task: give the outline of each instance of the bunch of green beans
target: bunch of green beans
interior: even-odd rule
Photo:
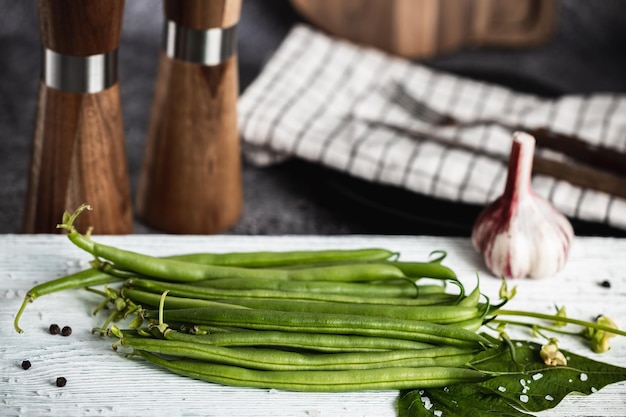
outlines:
[[[442,264],[443,256],[426,262],[407,262],[399,259],[399,253],[383,248],[365,248],[342,250],[230,253],[222,254],[196,253],[160,258],[95,242],[88,234],[81,234],[71,225],[84,206],[75,213],[66,215],[61,227],[67,230],[70,241],[95,257],[93,268],[37,286],[29,291],[15,321],[16,330],[20,331],[18,321],[27,303],[42,295],[66,289],[107,285],[103,291],[92,289],[106,298],[97,309],[112,304],[113,311],[101,329],[118,339],[113,347],[126,349],[152,363],[177,373],[212,382],[238,386],[307,391],[335,391],[432,387],[486,379],[485,375],[470,368],[468,364],[474,356],[492,343],[477,332],[487,311],[478,288],[467,293],[451,269]],[[122,330],[110,323],[131,317],[130,328]]]

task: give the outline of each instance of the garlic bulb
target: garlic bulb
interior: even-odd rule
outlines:
[[[560,213],[546,200],[531,190],[531,176],[535,145],[534,137],[524,132],[514,132],[504,193],[482,211],[476,220],[472,232],[472,241],[475,248],[484,255],[486,265],[493,274],[510,278],[518,278],[525,277],[540,278],[552,276],[562,269],[567,259],[570,244],[574,236],[573,228],[567,218]]]

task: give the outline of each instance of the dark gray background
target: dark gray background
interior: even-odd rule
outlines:
[[[562,0],[558,28],[552,40],[541,47],[514,50],[490,49],[469,49],[424,62],[441,70],[457,72],[526,89],[561,93],[626,92],[626,2],[622,0]],[[269,168],[257,168],[244,164],[244,213],[237,225],[227,232],[239,234],[321,234],[390,233],[466,234],[466,229],[446,229],[437,223],[456,213],[441,211],[438,218],[426,218],[423,224],[403,222],[401,218],[359,208],[353,201],[329,190],[327,177],[315,175],[315,171],[292,162]],[[24,202],[40,67],[40,49],[34,0],[0,0],[0,233],[19,233]],[[152,95],[162,28],[160,0],[127,0],[119,66],[128,159],[133,195],[140,166]],[[239,32],[240,83],[242,92],[252,82],[294,23],[302,20],[286,0],[244,0]],[[135,221],[135,233],[158,232]],[[612,233],[600,228],[592,230],[593,234]]]

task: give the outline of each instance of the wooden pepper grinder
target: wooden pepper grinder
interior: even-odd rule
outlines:
[[[142,170],[139,181],[136,205],[138,216],[149,225],[166,232],[186,234],[208,234],[221,232],[236,223],[241,213],[242,197],[240,149],[237,121],[238,75],[236,49],[236,31],[241,9],[241,0],[164,0],[165,27],[164,37]]]
[[[93,232],[100,234],[124,234],[132,232],[132,215],[119,86],[117,74],[117,50],[120,40],[124,0],[38,0],[40,34],[43,48],[42,80],[40,84],[30,172],[23,225],[23,233],[55,233],[65,210],[72,211],[85,202],[94,208],[84,214],[75,222],[79,228],[93,227]]]

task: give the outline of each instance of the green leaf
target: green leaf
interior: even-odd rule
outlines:
[[[462,417],[493,416],[512,417],[526,417],[531,415],[518,410],[509,404],[505,398],[482,389],[476,384],[458,384],[447,387],[434,389],[405,391],[401,393],[398,402],[398,417],[443,417],[447,416]]]
[[[610,384],[626,380],[626,369],[561,350],[568,362],[567,366],[546,366],[540,356],[541,345],[532,342],[512,341],[511,345],[515,351],[514,355],[506,344],[491,348],[476,355],[469,366],[494,376],[483,382],[464,384],[459,384],[433,389],[419,389],[402,391],[398,400],[398,417],[443,417],[447,416],[462,417],[487,416],[526,417],[528,413],[546,410],[557,406],[565,396],[572,393],[591,394]]]
[[[527,411],[541,411],[555,407],[564,397],[571,393],[591,394],[610,384],[626,380],[626,369],[561,350],[568,362],[566,366],[546,366],[538,355],[542,345],[530,342],[514,341],[516,362],[512,361],[510,352],[506,347],[495,348],[478,354],[471,365],[476,369],[494,374],[494,377],[477,385],[496,394]]]

